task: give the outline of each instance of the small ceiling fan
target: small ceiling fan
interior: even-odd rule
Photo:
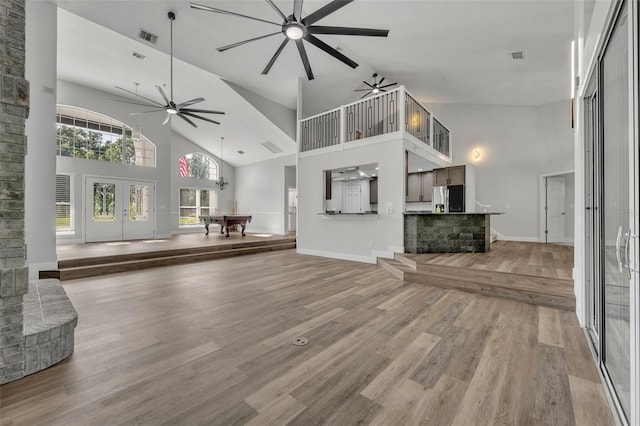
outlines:
[[[169,12],[168,17],[171,23],[170,44],[171,67],[170,74],[170,98],[167,97],[161,86],[155,85],[166,105],[151,99],[142,96],[118,86],[114,87],[148,101],[148,103],[117,100],[119,102],[148,107],[153,108],[152,110],[133,113],[129,115],[135,115],[163,111],[167,113],[165,120],[162,124],[165,125],[169,122],[171,116],[176,115],[181,118],[194,127],[198,127],[189,117],[195,118],[216,124],[220,123],[198,114],[225,114],[224,112],[211,110],[190,108],[190,106],[205,100],[201,97],[192,99],[178,104],[174,102],[173,91],[173,22],[176,16],[174,12]]]
[[[293,13],[287,17],[271,0],[265,0],[273,8],[283,21],[281,24],[267,20],[207,6],[192,3],[191,8],[212,12],[240,17],[279,26],[279,31],[217,48],[221,52],[254,41],[262,39],[282,33],[286,37],[262,72],[262,74],[267,74],[289,41],[294,39],[309,81],[314,79],[314,77],[303,42],[305,40],[320,49],[351,67],[356,68],[358,64],[329,45],[314,36],[320,34],[366,36],[387,37],[389,30],[346,27],[324,26],[315,26],[314,23],[352,2],[354,0],[334,0],[312,13],[303,18],[302,13],[303,0],[294,0]]]
[[[357,92],[364,91],[369,92],[362,95],[361,99],[371,94],[377,94],[381,92],[387,92],[386,88],[399,84],[397,82],[388,84],[382,86],[382,84],[385,79],[383,76],[379,82],[377,80],[378,74],[374,72],[373,76],[374,80],[373,84],[363,81],[364,84],[368,86],[368,88],[354,90]]]

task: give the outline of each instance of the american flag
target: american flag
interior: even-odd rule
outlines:
[[[187,161],[187,160],[184,156],[179,159],[179,173],[181,177],[187,177],[189,174],[189,167]]]

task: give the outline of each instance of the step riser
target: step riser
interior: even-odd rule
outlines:
[[[408,267],[414,270],[418,269],[417,268],[417,263],[413,260],[404,256],[403,254],[399,253],[394,253],[394,259],[402,263]]]
[[[571,297],[562,296],[531,292],[520,290],[513,290],[475,282],[457,281],[450,280],[451,275],[446,279],[440,276],[431,276],[424,273],[412,273],[408,272],[404,274],[404,280],[416,284],[420,284],[447,289],[451,289],[480,294],[491,297],[495,297],[533,304],[568,310],[572,311],[575,310],[575,299]]]
[[[160,250],[145,252],[114,255],[99,257],[63,260],[58,262],[59,269],[74,268],[78,267],[91,266],[97,263],[102,264],[106,264],[138,260],[154,259],[163,257],[168,258],[186,255],[194,255],[219,251],[224,251],[249,248],[271,246],[275,244],[295,243],[296,239],[286,238],[285,239],[261,241],[242,243],[243,242],[221,245],[194,247],[180,249]]]
[[[396,268],[392,265],[387,262],[382,258],[378,258],[377,260],[377,264],[385,270],[390,273],[397,278],[404,281],[404,275],[405,275],[403,271]]]
[[[209,253],[198,253],[190,255],[183,255],[175,257],[167,257],[139,260],[117,265],[109,264],[104,264],[81,267],[77,269],[60,269],[60,279],[64,281],[68,280],[126,272],[130,272],[144,269],[192,263],[259,253],[291,249],[296,249],[296,242],[290,243],[239,249],[222,251],[217,250]]]

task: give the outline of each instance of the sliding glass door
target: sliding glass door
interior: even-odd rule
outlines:
[[[584,164],[585,178],[584,194],[585,200],[585,280],[587,297],[586,318],[587,331],[597,356],[597,361],[621,422],[627,424],[637,421],[637,408],[633,388],[638,382],[634,359],[637,355],[637,330],[631,319],[637,319],[637,303],[631,303],[637,293],[632,284],[637,285],[638,278],[634,266],[637,262],[637,253],[633,245],[637,240],[638,167],[636,134],[637,116],[636,98],[632,89],[637,87],[638,77],[631,72],[637,56],[631,50],[630,11],[636,8],[627,1],[621,3],[598,59],[597,65],[585,92],[583,103]]]
[[[630,281],[630,276],[627,266],[628,248],[630,232],[630,204],[629,181],[631,174],[629,168],[629,54],[627,5],[625,4],[620,13],[601,60],[602,116],[602,184],[601,243],[600,260],[602,268],[603,300],[603,323],[604,337],[602,357],[603,368],[624,413],[628,417],[630,413]]]

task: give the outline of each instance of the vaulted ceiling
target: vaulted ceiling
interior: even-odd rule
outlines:
[[[215,153],[220,135],[237,142],[247,154],[229,156],[229,162],[237,166],[273,157],[260,144],[270,139],[286,153],[295,152],[295,144],[286,132],[274,125],[220,79],[225,80],[290,109],[296,109],[299,79],[304,89],[304,113],[313,113],[359,99],[360,94],[354,92],[374,72],[403,85],[423,103],[440,103],[539,105],[567,99],[569,95],[570,42],[573,37],[574,2],[567,0],[356,0],[321,20],[318,24],[386,29],[390,30],[388,38],[322,35],[318,37],[361,65],[354,70],[311,45],[306,49],[316,79],[308,82],[294,43],[289,43],[267,76],[260,74],[284,38],[279,34],[219,53],[217,47],[278,31],[277,26],[241,18],[192,9],[187,1],[148,1],[58,0],[59,11],[58,70],[60,78],[121,95],[114,86],[119,85],[133,90],[133,82],[140,82],[139,93],[156,98],[155,86],[169,81],[169,10],[178,15],[174,23],[175,92],[180,101],[203,95],[207,100],[198,107],[232,112],[221,119],[222,125],[201,124],[196,130],[176,119],[171,124],[174,130]],[[197,3],[278,22],[279,17],[265,0],[237,0],[233,1],[193,0]],[[305,15],[327,4],[330,0],[305,0],[303,10]],[[137,38],[141,28],[159,36],[157,44],[152,45]],[[273,2],[287,14],[291,13],[293,0]],[[148,56],[144,62],[130,56],[133,50]],[[512,60],[512,51],[524,51],[524,60]]]

